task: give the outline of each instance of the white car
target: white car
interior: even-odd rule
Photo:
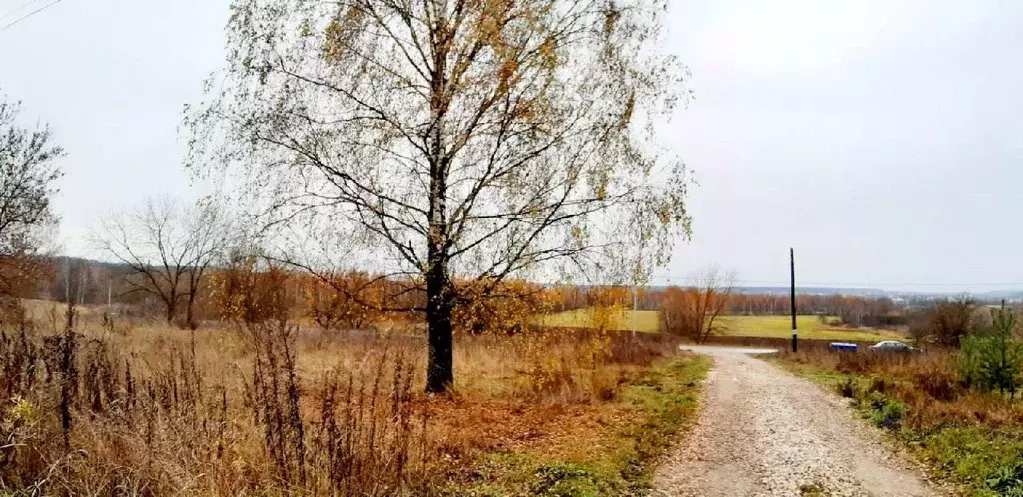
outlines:
[[[919,352],[919,349],[899,341],[882,341],[870,347],[871,350],[881,352],[903,352],[901,353]]]

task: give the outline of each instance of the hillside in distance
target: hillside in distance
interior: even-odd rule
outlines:
[[[874,297],[890,296],[890,293],[880,289],[866,288],[819,287],[802,287],[797,285],[796,289],[798,294],[812,295],[836,295]],[[740,293],[756,295],[788,295],[790,292],[790,287],[786,286],[782,287],[755,286],[737,286],[734,290]]]

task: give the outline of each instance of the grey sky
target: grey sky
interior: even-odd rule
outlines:
[[[736,270],[740,279],[754,284],[785,281],[788,246],[796,247],[800,278],[810,282],[924,290],[986,290],[984,283],[1004,283],[1023,288],[1019,226],[1023,211],[1023,65],[1023,2],[819,2],[674,2],[666,20],[668,47],[692,69],[695,100],[667,129],[665,136],[695,171],[700,184],[690,199],[695,221],[694,241],[678,247],[675,260],[660,281],[712,263]],[[62,233],[69,253],[85,253],[84,235],[100,214],[158,192],[197,195],[180,163],[184,145],[176,137],[183,104],[200,98],[202,81],[223,59],[222,29],[229,11],[224,0],[66,0],[0,34],[0,89],[24,102],[26,115],[49,122],[69,154],[61,199]],[[1,16],[24,0],[0,0]]]

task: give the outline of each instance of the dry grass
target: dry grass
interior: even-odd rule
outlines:
[[[1023,403],[1010,401],[1007,397],[994,394],[985,394],[967,389],[962,383],[956,371],[957,352],[941,350],[909,355],[864,352],[858,353],[835,353],[824,350],[813,350],[796,353],[783,352],[779,358],[792,364],[795,369],[812,374],[824,375],[824,379],[836,382],[850,375],[863,378],[866,388],[899,400],[907,407],[906,426],[915,429],[927,429],[952,424],[981,423],[994,429],[1023,424]]]
[[[281,494],[388,495],[452,493],[489,463],[490,453],[514,453],[544,460],[584,461],[592,448],[615,443],[622,428],[646,422],[642,412],[623,400],[623,392],[677,347],[666,337],[585,331],[459,338],[455,343],[456,389],[450,397],[424,396],[425,342],[417,329],[339,333],[269,322],[235,327],[209,327],[192,332],[145,321],[111,320],[95,309],[82,312],[71,326],[51,307],[36,303],[34,329],[5,330],[0,339],[4,404],[0,429],[6,444],[0,452],[0,490],[42,495],[277,495]]]

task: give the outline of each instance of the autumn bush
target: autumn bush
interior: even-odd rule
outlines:
[[[526,390],[522,393],[544,402],[595,402],[611,400],[616,397],[621,387],[637,372],[677,350],[678,342],[672,337],[594,329],[548,329],[515,336],[508,340],[520,365],[515,373],[526,382]]]
[[[511,335],[524,332],[534,327],[536,317],[553,311],[558,306],[559,296],[558,292],[539,285],[520,280],[502,281],[503,282],[480,280],[471,282],[457,282],[456,286],[460,299],[453,312],[452,319],[457,333],[477,335],[486,333]]]
[[[299,311],[300,293],[291,272],[262,258],[254,256],[242,256],[235,259],[226,267],[210,275],[210,298],[220,320],[235,323],[257,323],[269,320],[286,320],[296,317]]]
[[[726,308],[731,295],[730,289],[724,290],[711,285],[705,288],[687,287],[688,288],[670,287],[663,291],[661,306],[661,327],[664,332],[699,342],[703,342],[713,335],[719,333],[723,329],[718,318]]]
[[[456,308],[456,316],[465,323],[459,327],[466,338],[477,337],[484,339],[491,337],[511,347],[510,351],[522,365],[515,373],[524,380],[529,396],[542,402],[596,402],[614,399],[636,369],[649,367],[653,361],[677,350],[677,337],[655,334],[637,334],[619,330],[617,326],[632,298],[630,289],[618,286],[594,286],[585,291],[585,300],[588,305],[586,327],[568,328],[540,327],[537,318],[563,306],[562,291],[515,281],[502,285],[497,298],[492,297],[472,305]]]
[[[352,271],[328,275],[295,277],[302,287],[305,306],[305,314],[324,330],[352,330],[363,329],[374,324],[385,316],[383,309],[391,305],[384,297],[383,281],[379,280],[368,273],[359,271]]]

